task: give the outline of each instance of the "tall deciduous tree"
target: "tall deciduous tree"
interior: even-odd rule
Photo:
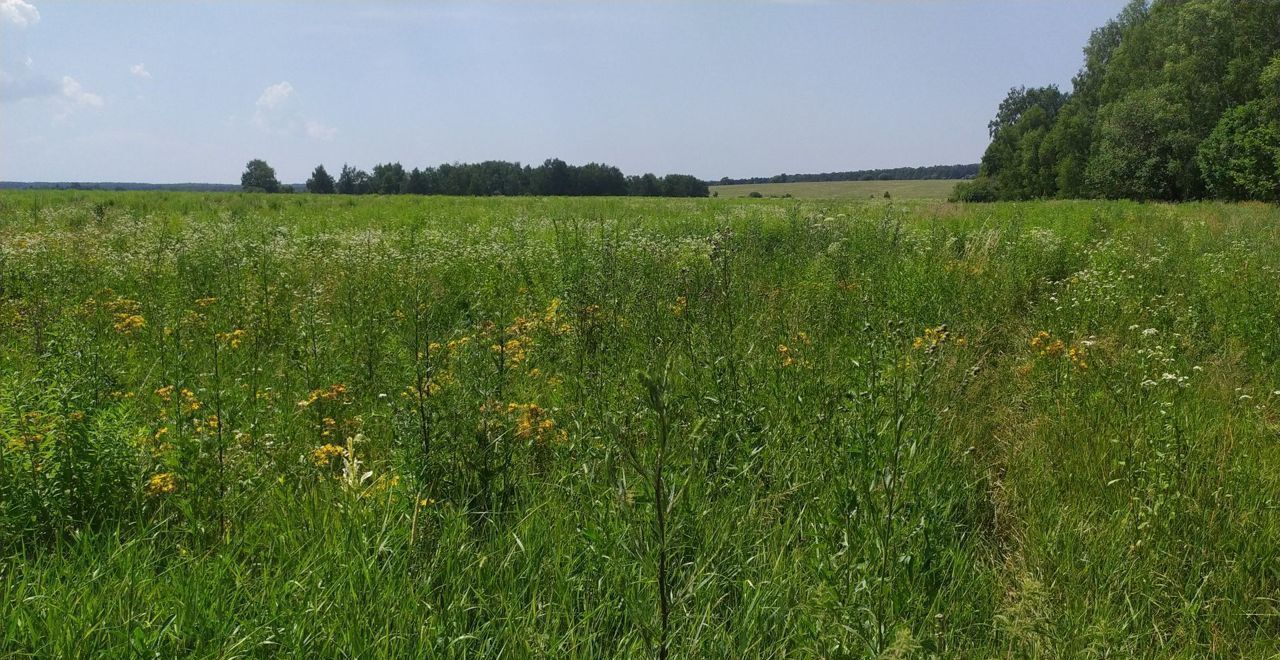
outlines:
[[[274,193],[279,191],[280,184],[276,177],[275,171],[262,159],[253,159],[247,163],[246,168],[241,178],[241,183],[243,190],[251,192],[263,192]]]
[[[335,182],[332,176],[328,174],[323,165],[318,165],[306,183],[306,187],[309,192],[315,194],[333,194],[335,191]]]
[[[1003,198],[1100,196],[1176,200],[1192,199],[1207,195],[1246,199],[1271,199],[1276,123],[1272,116],[1280,110],[1280,93],[1271,91],[1280,84],[1280,2],[1270,0],[1132,0],[1117,17],[1093,32],[1084,50],[1085,60],[1069,95],[1059,95],[1054,88],[1015,88],[999,107],[988,127],[993,141],[984,156],[978,184],[963,187],[964,196],[995,194]]]

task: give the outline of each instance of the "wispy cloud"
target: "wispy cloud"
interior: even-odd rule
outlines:
[[[307,135],[312,138],[326,141],[331,140],[337,135],[337,129],[315,120],[308,120],[304,123]]]
[[[152,79],[152,74],[148,71],[143,63],[139,63],[130,67],[130,73],[136,77],[146,79]]]
[[[7,22],[22,28],[39,23],[40,15],[36,7],[22,0],[0,0],[0,21]]]
[[[258,108],[270,110],[281,106],[292,97],[294,96],[294,87],[287,81],[283,81],[269,86],[261,94],[255,104]]]
[[[86,91],[80,83],[70,76],[63,76],[61,83],[61,95],[63,99],[75,105],[95,107],[102,107],[104,103],[102,97],[96,94]]]
[[[60,81],[38,75],[25,75],[16,77],[0,69],[0,99],[7,102],[33,99],[50,99],[56,102],[58,108],[57,117],[64,117],[77,107],[101,108],[104,104],[104,99],[99,95],[85,89],[81,83],[71,76],[63,76]]]
[[[332,140],[337,134],[337,129],[302,113],[298,96],[294,87],[287,80],[271,85],[264,89],[257,99],[251,122],[258,129],[266,133],[278,135],[296,135],[300,133],[317,140]]]

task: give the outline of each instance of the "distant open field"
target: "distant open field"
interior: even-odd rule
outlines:
[[[850,181],[748,184],[722,186],[714,185],[709,188],[720,197],[746,197],[753,191],[765,196],[780,196],[788,194],[795,198],[810,199],[845,199],[882,197],[887,190],[894,199],[947,199],[958,180],[892,180],[888,181]]]
[[[1280,209],[1267,205],[1080,202],[995,203],[617,198],[522,198],[8,191],[0,193],[0,623],[0,658],[135,657],[655,658],[865,658],[1275,657],[1280,645],[1280,296]]]

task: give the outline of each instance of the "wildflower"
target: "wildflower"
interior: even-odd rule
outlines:
[[[1078,346],[1073,346],[1067,350],[1067,357],[1075,368],[1080,371],[1087,370],[1088,365],[1085,359],[1085,352],[1083,348]]]
[[[324,467],[331,466],[333,461],[338,458],[344,458],[347,454],[346,448],[336,444],[329,443],[316,448],[311,453],[311,457],[314,464],[318,467]]]
[[[548,415],[546,410],[535,403],[522,404],[513,402],[508,404],[506,410],[508,415],[516,415],[515,426],[515,436],[520,439],[544,444],[556,438],[563,439],[568,436],[562,430],[557,433],[557,426],[555,421]]]
[[[781,359],[781,367],[788,367],[793,366],[796,362],[791,350],[787,345],[779,343],[776,349]]]
[[[22,451],[31,449],[39,445],[45,438],[44,433],[26,433],[12,438],[6,446],[12,451]]]
[[[558,317],[559,309],[562,303],[562,301],[558,298],[552,298],[549,302],[544,314],[543,321],[547,324],[554,324]]]
[[[133,314],[121,313],[115,315],[116,321],[113,327],[116,332],[123,334],[132,334],[144,328],[146,324],[145,318],[139,314]]]
[[[177,491],[177,480],[175,474],[168,472],[155,473],[149,478],[145,488],[145,491],[148,496],[155,496],[171,494]]]
[[[1038,350],[1040,358],[1053,358],[1063,354],[1066,350],[1066,344],[1060,339],[1053,338],[1052,333],[1045,331],[1041,331],[1029,340],[1029,345],[1033,348]]]
[[[125,316],[137,314],[141,307],[140,302],[119,296],[104,305],[104,309],[117,314],[117,316]]]
[[[347,392],[346,386],[340,383],[331,385],[326,388],[322,388],[311,391],[306,399],[299,401],[298,407],[304,408],[313,404],[318,401],[337,401],[343,397]]]
[[[227,345],[234,349],[239,347],[247,333],[242,329],[236,329],[230,332],[216,334],[217,341]]]
[[[490,349],[493,353],[501,355],[506,362],[511,366],[519,366],[527,357],[527,349],[532,342],[526,338],[517,337],[508,340],[503,344],[493,344]]]
[[[670,307],[673,315],[678,317],[682,316],[687,306],[687,298],[684,296],[679,296],[676,300]]]
[[[913,348],[917,350],[923,350],[927,353],[932,353],[951,339],[951,334],[948,329],[947,325],[943,324],[932,328],[926,328],[922,336],[916,337],[912,343]]]
[[[180,394],[183,400],[182,408],[185,413],[193,413],[201,409],[202,405],[193,392],[190,389],[184,388],[180,390]]]
[[[214,433],[218,431],[220,427],[220,420],[216,415],[212,415],[205,419],[197,418],[193,420],[193,424],[194,430],[198,433]]]

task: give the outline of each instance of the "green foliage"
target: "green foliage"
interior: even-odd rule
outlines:
[[[366,172],[357,168],[349,166],[344,162],[336,186],[336,192],[343,195],[368,194],[373,191],[373,183],[370,175]]]
[[[1265,657],[1277,647],[1280,451],[1271,440],[1280,429],[1279,210],[1265,205],[1050,202],[970,205],[873,200],[834,202],[717,199],[369,197],[37,191],[0,193],[0,657],[655,657],[1203,657]]]
[[[1196,195],[1199,191],[1200,179],[1193,158],[1197,141],[1191,130],[1186,106],[1169,99],[1177,97],[1170,88],[1139,89],[1121,101],[1104,107],[1099,118],[1099,137],[1094,158],[1089,163],[1087,177],[1094,190],[1102,197],[1140,199],[1180,199]]]
[[[541,166],[533,167],[502,161],[488,161],[472,164],[443,164],[438,167],[406,171],[400,163],[375,164],[372,174],[344,165],[335,189],[340,194],[405,194],[471,196],[627,196],[704,197],[710,195],[707,184],[693,176],[671,174],[659,179],[651,174],[627,178],[617,167],[596,163],[579,166],[570,165],[559,159],[548,159]]]
[[[246,168],[241,178],[242,189],[247,192],[261,192],[274,193],[279,191],[280,184],[276,177],[275,171],[264,161],[260,159],[253,159],[247,163]]]
[[[1224,114],[1212,133],[1199,147],[1198,162],[1205,175],[1209,192],[1216,197],[1235,200],[1252,199],[1273,201],[1280,200],[1280,107],[1265,101],[1254,101],[1233,109]]]
[[[1242,126],[1238,108],[1258,103],[1275,108],[1280,98],[1269,94],[1264,73],[1280,52],[1280,3],[1268,1],[1200,0],[1134,0],[1114,19],[1093,33],[1085,47],[1085,62],[1074,80],[1070,97],[1056,97],[1056,88],[1016,89],[1004,100],[989,126],[993,140],[983,157],[981,176],[995,180],[1002,200],[1048,197],[1098,197],[1177,200],[1194,199],[1208,194],[1236,199],[1272,199],[1268,186],[1233,181],[1257,180],[1257,173],[1245,174],[1266,150],[1266,128]]]
[[[307,192],[314,194],[332,194],[336,192],[335,182],[331,175],[328,174],[323,165],[318,165],[313,172],[311,177],[306,182]]]
[[[973,180],[960,182],[956,184],[948,200],[952,201],[982,203],[997,201],[1000,196],[996,188],[996,184],[990,177],[979,177]]]
[[[1046,147],[1046,139],[1060,110],[1069,98],[1053,86],[1030,89],[1021,87],[1012,89],[1000,106],[997,116],[989,125],[992,142],[984,155],[980,176],[994,181],[986,190],[999,190],[1004,198],[1027,199],[1052,196],[1055,186],[1053,151]]]
[[[403,167],[398,163],[376,164],[372,172],[370,184],[372,194],[399,194],[407,192],[407,175]]]

